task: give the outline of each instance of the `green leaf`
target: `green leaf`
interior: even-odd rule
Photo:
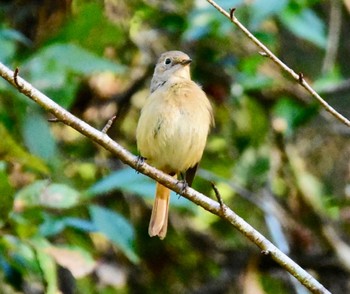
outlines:
[[[234,168],[235,171],[234,174],[240,184],[244,186],[254,185],[255,187],[259,185],[263,185],[267,179],[270,166],[268,155],[266,154],[266,150],[262,146],[260,149],[256,149],[249,146],[244,152],[238,159]]]
[[[57,234],[61,232],[67,227],[75,228],[84,232],[91,232],[96,231],[96,228],[92,222],[90,221],[79,218],[71,217],[55,217],[45,212],[44,217],[44,221],[41,225],[40,228],[40,233],[44,236],[52,236]]]
[[[78,204],[80,199],[80,194],[75,190],[67,185],[63,184],[50,183],[49,181],[41,180],[42,181],[37,181],[32,184],[27,186],[19,191],[15,196],[15,206],[18,211],[23,210],[27,208],[39,206],[44,207],[58,209],[65,209],[70,208]]]
[[[60,63],[65,68],[77,73],[86,74],[90,74],[98,72],[107,71],[112,71],[116,73],[122,73],[124,69],[121,65],[115,63],[102,57],[100,57],[82,48],[72,44],[58,44],[49,47],[42,52],[44,59],[50,60],[50,59]]]
[[[2,38],[10,40],[21,43],[22,44],[28,46],[32,45],[32,41],[20,32],[16,30],[12,29],[1,29],[0,32],[0,38]]]
[[[38,236],[30,240],[30,242],[33,246],[36,252],[36,258],[39,265],[42,273],[46,282],[46,286],[45,293],[50,294],[58,294],[58,289],[57,270],[56,265],[53,259],[47,252],[48,248],[50,248],[50,243],[45,239],[39,236]]]
[[[102,55],[107,47],[111,46],[116,47],[123,46],[127,42],[129,31],[122,25],[117,25],[110,20],[106,15],[108,8],[105,6],[103,1],[74,1],[74,12],[71,18],[66,22],[61,31],[51,42],[60,43],[72,42],[100,55]],[[123,18],[122,13],[118,17],[118,22]],[[137,14],[137,11],[132,12]]]
[[[131,261],[135,263],[139,262],[139,258],[134,250],[133,245],[135,238],[134,230],[131,224],[121,215],[108,209],[100,207],[92,204],[89,208],[91,217],[93,222],[98,230],[102,233],[114,244],[125,253],[125,254]]]
[[[92,186],[88,191],[88,195],[93,195],[104,194],[118,189],[122,190],[126,192],[134,193],[145,196],[148,195],[153,195],[155,191],[154,189],[155,183],[147,177],[141,174],[136,173],[136,171],[129,167],[128,167],[114,172],[102,179]]]
[[[318,92],[321,93],[328,88],[337,87],[337,86],[345,81],[342,76],[339,66],[335,66],[332,70],[314,80],[313,85],[314,89]]]
[[[2,253],[6,253],[10,256],[9,261],[12,267],[13,267],[17,270],[24,275],[29,273],[33,274],[33,273],[37,274],[40,273],[40,269],[38,268],[38,264],[34,254],[33,249],[29,244],[28,240],[24,241],[12,235],[3,234],[0,239],[0,250]]]
[[[265,111],[260,104],[255,101],[255,100],[248,97],[242,97],[240,101],[240,107],[236,113],[234,118],[237,125],[237,129],[236,134],[238,138],[239,142],[240,148],[244,148],[251,145],[256,146],[262,143],[266,139],[266,135],[268,131],[268,122]]]
[[[294,100],[295,99],[290,99],[286,97],[282,97],[284,98],[279,99],[275,105],[273,111],[275,117],[283,119],[287,124],[287,128],[285,132],[287,136],[292,134],[295,130],[298,127],[309,120],[311,118],[317,113],[317,107],[313,106],[308,106],[302,105]]]
[[[58,157],[58,152],[55,140],[54,139],[49,128],[47,120],[44,119],[42,114],[38,111],[29,111],[26,116],[22,127],[24,140],[31,153],[36,155],[42,158],[47,161],[53,160]]]
[[[186,31],[184,35],[184,38],[189,41],[192,40],[196,40],[201,38],[205,35],[210,31],[210,26],[208,25],[212,22],[213,16],[212,11],[206,7],[207,8],[199,8],[195,9],[190,13],[189,17],[191,21],[190,20],[189,26]]]
[[[44,221],[40,226],[39,230],[41,235],[42,235],[45,237],[53,236],[58,234],[64,230],[65,226],[65,220],[60,218],[55,218],[48,214],[44,214]]]
[[[239,65],[239,71],[237,74],[237,83],[245,90],[255,90],[264,89],[271,86],[273,83],[273,79],[261,73],[259,73],[259,69],[262,65],[264,61],[263,61],[260,56],[251,56],[241,59]]]
[[[112,61],[94,54],[83,48],[72,44],[55,44],[44,48],[36,54],[27,62],[26,67],[30,70],[33,77],[37,79],[37,81],[44,85],[45,79],[45,75],[40,77],[40,74],[45,73],[51,75],[56,73],[57,77],[60,72],[67,71],[82,74],[92,74],[97,72],[110,71],[117,73],[121,73],[124,71],[124,67]],[[50,80],[47,80],[51,86],[55,86],[54,82],[49,75]]]
[[[283,11],[286,7],[289,1],[285,0],[254,0],[250,6],[251,19],[250,20],[250,27],[254,30],[255,30],[260,26],[261,22],[268,18],[269,17],[275,15],[277,15]]]
[[[39,158],[31,154],[26,152],[10,134],[4,126],[4,125],[0,123],[0,139],[1,137],[0,152],[1,156],[7,161],[12,162],[16,162],[21,164],[28,168],[30,168],[48,175],[48,168],[43,161]]]
[[[22,67],[23,72],[28,72],[29,78],[32,84],[47,94],[63,107],[68,107],[73,103],[74,95],[77,89],[78,84],[75,75],[90,75],[98,72],[111,71],[116,73],[120,73],[124,71],[124,67],[112,61],[97,55],[85,49],[73,44],[54,44],[40,50],[29,59]]]
[[[98,195],[108,193],[114,190],[120,190],[129,193],[133,193],[152,200],[155,194],[155,189],[156,183],[149,178],[143,175],[138,173],[133,169],[127,166],[126,168],[118,170],[114,172],[102,179],[95,183],[92,187],[88,189],[87,194],[89,197]],[[178,207],[184,207],[189,208],[193,205],[187,199],[183,198],[179,198],[171,197],[171,205]],[[172,196],[176,193],[172,192]]]
[[[327,39],[325,31],[325,26],[322,20],[310,9],[303,9],[302,11],[298,11],[291,9],[287,9],[280,17],[280,21],[293,33],[297,36],[314,44],[321,48],[326,48]]]
[[[197,4],[195,8],[191,10],[187,17],[188,21],[188,27],[183,36],[185,40],[190,41],[200,39],[214,32],[215,36],[218,35],[225,35],[232,30],[232,25],[223,18],[218,18],[216,12],[209,3],[202,2],[204,3],[195,3]],[[243,0],[224,0],[220,1],[220,5],[224,10],[228,10],[233,7],[241,6],[243,8]],[[241,12],[240,8],[238,11]]]
[[[313,209],[320,216],[332,217],[334,212],[332,208],[327,210],[327,200],[326,189],[323,181],[319,179],[310,173],[305,166],[304,159],[297,153],[299,152],[292,147],[288,149],[288,155],[292,171],[295,178],[298,189],[302,192],[304,196],[303,198]]]
[[[15,56],[18,42],[28,46],[31,44],[31,41],[24,36],[24,35],[17,31],[12,29],[0,29],[0,42],[1,46],[0,55],[0,61],[5,62],[9,61]]]
[[[9,212],[11,211],[13,203],[13,198],[14,190],[12,186],[10,185],[8,176],[6,171],[7,167],[6,163],[4,161],[0,161],[0,189],[1,193],[0,210],[0,228],[2,225],[4,220],[6,220]]]
[[[92,232],[96,231],[96,226],[90,221],[78,218],[70,217],[68,217],[64,219],[66,226],[67,226],[81,230],[87,232]]]

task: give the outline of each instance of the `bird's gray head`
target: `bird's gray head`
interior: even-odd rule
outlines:
[[[190,57],[186,54],[180,51],[169,51],[162,54],[158,60],[155,69],[151,83],[151,92],[154,92],[158,87],[162,85],[172,77],[184,78],[185,79],[190,79],[190,70],[189,65],[192,61]]]

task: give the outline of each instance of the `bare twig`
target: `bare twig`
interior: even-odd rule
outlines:
[[[222,198],[222,197],[217,187],[213,181],[211,184],[217,199],[221,207],[224,208],[224,204]]]
[[[109,119],[107,123],[102,130],[102,133],[106,134],[115,121],[117,116],[115,114],[113,117]]]
[[[290,68],[284,63],[275,55],[261,42],[235,17],[234,13],[234,9],[230,9],[229,13],[226,11],[213,0],[206,0],[222,14],[226,17],[233,23],[261,50],[276,64],[284,71],[287,73],[303,87],[321,104],[323,108],[331,114],[338,120],[349,127],[350,127],[350,121],[345,117],[328,104],[304,79],[300,80],[300,75]]]
[[[15,69],[13,77],[14,77],[14,83],[15,83],[17,88],[20,89],[21,87],[22,86],[18,83],[18,79],[19,69],[17,66],[16,69]]]
[[[307,272],[276,247],[260,233],[225,205],[225,214],[222,210],[222,205],[206,196],[189,187],[184,190],[177,185],[178,181],[170,176],[145,163],[140,163],[140,160],[117,143],[111,139],[108,135],[101,132],[76,117],[57,104],[24,80],[18,77],[17,84],[14,78],[14,72],[9,69],[0,62],[0,75],[21,92],[51,113],[65,124],[70,126],[115,155],[122,161],[136,170],[150,177],[212,213],[227,221],[239,231],[258,246],[262,252],[267,252],[273,259],[302,283],[306,287],[311,291],[315,293],[329,293],[322,285]]]

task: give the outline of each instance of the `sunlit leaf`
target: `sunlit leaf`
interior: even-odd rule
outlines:
[[[41,181],[37,181],[32,184],[27,186],[19,191],[15,196],[15,200],[14,205],[16,211],[21,211],[27,208],[39,206],[57,209],[65,209],[70,208],[78,204],[80,197],[80,193],[75,190],[67,185],[63,184],[51,183],[48,181],[43,180]]]
[[[134,250],[133,245],[135,238],[134,230],[131,224],[121,215],[108,209],[100,207],[95,205],[90,205],[90,212],[92,220],[98,230],[102,233],[121,250],[125,253],[125,254],[132,262],[137,263],[139,260],[139,258]]]
[[[115,288],[119,289],[127,286],[128,280],[128,270],[119,264],[120,263],[111,262],[108,260],[101,260],[98,264],[95,272],[100,281],[102,281],[104,285],[113,286],[111,287]]]
[[[251,257],[246,267],[246,268],[242,274],[242,290],[245,294],[246,293],[264,294],[265,292],[262,286],[261,281],[260,272],[258,267],[258,263],[254,257]]]
[[[74,246],[69,247],[67,246],[63,247],[63,246],[59,247],[55,246],[50,246],[45,249],[45,252],[49,255],[60,265],[65,268],[69,270],[75,278],[81,278],[89,274],[94,270],[96,266],[96,262],[93,258],[89,252],[80,247]]]

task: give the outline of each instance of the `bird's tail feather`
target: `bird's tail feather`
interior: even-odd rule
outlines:
[[[152,237],[157,236],[161,239],[165,238],[167,232],[168,220],[168,215],[170,195],[170,190],[166,187],[157,182],[156,187],[156,195],[155,200],[153,206],[151,218],[149,226],[149,235]]]

